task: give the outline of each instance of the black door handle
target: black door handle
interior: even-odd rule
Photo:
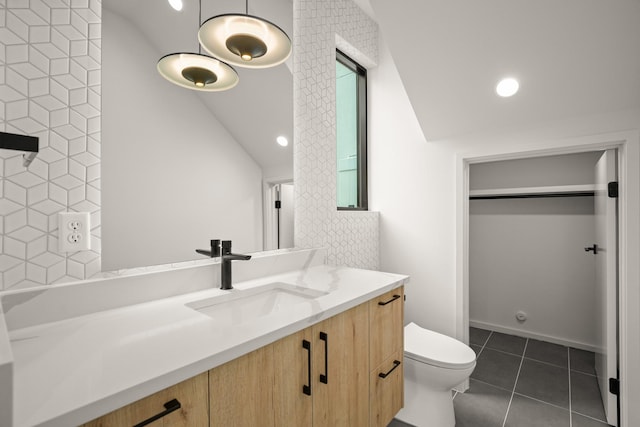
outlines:
[[[320,382],[326,384],[328,383],[328,337],[327,333],[321,331],[319,335],[321,340],[325,342],[325,374],[320,374]]]
[[[308,360],[307,358],[308,366],[308,385],[303,385],[303,393],[310,396],[311,394],[311,344],[308,340],[303,340],[302,343],[302,347],[308,351]]]
[[[401,363],[400,361],[396,360],[393,361],[394,365],[388,372],[384,373],[379,373],[379,377],[384,379],[394,371]]]
[[[400,295],[393,295],[393,297],[389,300],[385,302],[378,302],[378,305],[383,306],[388,304],[400,298]]]
[[[594,255],[598,253],[597,251],[598,249],[596,244],[593,244],[593,246],[584,248],[586,252],[593,251],[593,253]]]
[[[181,408],[180,402],[176,399],[172,399],[172,400],[164,404],[165,411],[159,413],[133,426],[134,427],[142,427],[152,423],[157,420]]]

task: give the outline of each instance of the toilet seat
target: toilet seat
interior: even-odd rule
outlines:
[[[466,369],[475,365],[476,358],[475,352],[470,347],[455,339],[439,333],[425,329],[412,322],[404,327],[404,353],[406,357],[426,364],[449,369]]]

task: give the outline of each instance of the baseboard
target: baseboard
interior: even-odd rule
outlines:
[[[538,340],[552,343],[593,352],[597,352],[598,347],[594,345],[570,340],[545,334],[541,334],[529,331],[525,331],[520,329],[512,328],[480,321],[469,320],[469,326],[509,334],[526,338],[530,338]]]

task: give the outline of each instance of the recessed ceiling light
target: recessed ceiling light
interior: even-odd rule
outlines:
[[[509,97],[513,95],[518,92],[519,88],[519,84],[517,80],[513,78],[505,78],[498,83],[496,87],[496,92],[499,96],[504,97]]]
[[[168,0],[171,7],[177,11],[181,11],[183,7],[183,3],[182,0]]]
[[[278,136],[276,140],[279,145],[285,147],[288,145],[288,141],[286,137],[282,136]]]

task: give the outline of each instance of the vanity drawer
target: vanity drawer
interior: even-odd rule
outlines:
[[[404,301],[404,287],[400,287],[395,289],[369,301],[370,337],[370,365],[371,369],[379,366],[382,362],[387,360],[391,355],[398,351],[402,352],[403,348],[403,323]]]
[[[157,417],[157,419],[147,425],[153,426],[192,427],[207,427],[209,423],[208,400],[208,372],[201,374],[128,405],[85,424],[84,427],[111,427],[134,426]],[[180,403],[180,408],[174,409],[177,405],[175,401]]]
[[[379,426],[383,427],[387,426],[402,407],[404,403],[403,362],[403,351],[397,351],[375,369],[372,370],[370,376],[370,426]]]

